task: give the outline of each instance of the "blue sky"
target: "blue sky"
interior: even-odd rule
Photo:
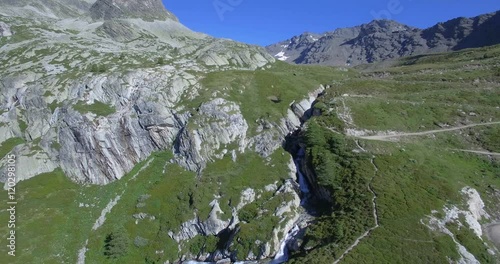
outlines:
[[[470,17],[489,12],[500,10],[500,1],[496,0],[352,0],[345,1],[325,0],[308,1],[277,0],[163,0],[166,8],[178,16],[181,22],[193,30],[205,33],[217,37],[228,38],[243,42],[261,45],[268,45],[291,37],[307,31],[321,33],[343,27],[353,26],[368,22],[376,18],[390,18],[405,24],[422,28],[431,26],[438,22],[444,21],[461,16]]]

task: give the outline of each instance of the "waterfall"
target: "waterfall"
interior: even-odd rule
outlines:
[[[279,264],[284,263],[289,260],[289,255],[288,244],[290,240],[294,238],[300,230],[298,226],[299,225],[295,225],[293,229],[289,231],[285,237],[285,238],[280,247],[280,249],[276,255],[273,261],[270,262],[270,264]]]
[[[300,167],[302,160],[305,156],[305,152],[304,148],[302,148],[297,152],[297,157],[294,161],[297,171],[298,182],[299,184],[300,190],[303,196],[301,203],[302,207],[303,206],[307,203],[307,197],[310,193],[309,183],[308,182],[306,178],[303,174]]]
[[[300,148],[298,152],[294,161],[296,168],[298,181],[300,190],[302,194],[301,206],[305,206],[307,203],[307,199],[310,193],[309,183],[306,178],[301,171],[300,165],[302,161],[305,156],[305,148]],[[270,264],[279,264],[287,262],[289,259],[289,252],[288,245],[290,241],[296,237],[300,230],[299,226],[295,225],[287,234],[281,244],[280,249],[276,255],[273,261],[270,262]]]

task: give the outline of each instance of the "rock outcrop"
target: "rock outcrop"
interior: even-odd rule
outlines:
[[[61,162],[61,166],[68,175],[78,181],[99,184],[105,184],[120,178],[128,172],[140,161],[144,160],[153,152],[170,148],[180,129],[184,127],[189,117],[189,113],[180,113],[170,107],[176,103],[184,91],[190,87],[188,82],[175,82],[177,74],[171,70],[165,69],[159,72],[149,72],[137,71],[124,76],[107,76],[89,80],[87,84],[75,86],[71,92],[82,104],[89,104],[99,101],[113,106],[117,111],[109,116],[97,116],[91,112],[81,113],[70,108],[62,107],[58,115],[59,120],[58,139],[61,146],[59,158]],[[189,80],[190,76],[184,73],[184,79]],[[165,76],[171,76],[173,79],[166,79]]]
[[[5,23],[0,21],[0,37],[7,37],[12,36],[13,33],[12,32],[9,25]]]
[[[249,147],[264,157],[271,155],[274,151],[283,146],[286,136],[300,128],[303,122],[309,119],[313,114],[311,109],[316,99],[324,92],[325,87],[321,86],[308,94],[307,97],[299,102],[292,102],[286,116],[282,118],[279,122],[275,123],[268,122],[264,120],[261,122],[257,130],[259,134],[253,137],[249,141]]]
[[[178,243],[184,242],[199,236],[203,236],[218,235],[222,233],[229,234],[231,238],[227,241],[225,249],[213,252],[207,255],[197,254],[199,252],[191,252],[199,257],[192,257],[200,261],[205,261],[207,260],[216,261],[233,256],[234,254],[231,249],[234,243],[233,238],[239,230],[238,225],[240,221],[238,217],[238,213],[244,206],[254,202],[263,192],[273,192],[272,197],[291,197],[285,200],[274,209],[273,215],[280,219],[279,223],[272,231],[272,239],[269,241],[256,241],[256,245],[260,248],[259,254],[250,254],[245,260],[260,260],[273,257],[277,254],[285,234],[294,226],[301,216],[300,205],[301,200],[297,191],[299,187],[295,181],[296,175],[296,169],[292,157],[289,163],[289,178],[279,187],[275,184],[267,186],[262,190],[254,190],[250,188],[242,191],[239,204],[232,208],[231,217],[229,220],[223,220],[218,217],[223,214],[217,199],[213,200],[210,204],[212,209],[207,219],[201,219],[197,216],[181,225],[180,229],[176,232],[170,231],[168,235]]]
[[[253,65],[252,69],[262,67],[270,62],[274,62],[274,58],[266,53],[255,52],[246,48],[247,44],[236,43],[232,45],[230,49],[227,49],[228,40],[215,40],[195,53],[196,58],[208,66],[215,66],[222,67],[220,66],[242,67],[246,65]]]
[[[175,151],[179,163],[184,167],[190,170],[200,172],[205,168],[207,163],[217,158],[222,158],[229,150],[228,146],[234,143],[237,147],[239,152],[244,152],[247,144],[246,134],[249,126],[243,117],[237,104],[221,98],[218,98],[203,104],[197,109],[197,113],[190,121],[187,127],[183,129],[175,143]]]
[[[177,242],[179,243],[193,238],[199,235],[204,236],[217,235],[226,229],[233,229],[236,224],[237,224],[238,220],[235,221],[234,216],[232,219],[224,221],[219,218],[219,215],[222,215],[224,213],[221,209],[217,200],[213,200],[210,204],[212,208],[208,218],[204,220],[202,220],[197,217],[193,219],[182,224],[179,231],[175,233],[171,231],[169,232],[169,236]],[[196,251],[191,253],[197,253]]]

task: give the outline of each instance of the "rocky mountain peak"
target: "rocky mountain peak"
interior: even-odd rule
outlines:
[[[178,19],[173,14],[166,10],[161,0],[97,0],[90,9],[91,17],[95,20],[111,20],[117,18],[141,18],[147,20],[166,20],[168,19],[178,21]]]
[[[361,34],[367,35],[377,33],[390,33],[402,31],[407,30],[412,28],[406,25],[405,25],[393,20],[373,20],[373,21],[367,24],[363,24],[361,27]]]
[[[417,55],[493,45],[500,43],[500,36],[497,31],[500,27],[500,11],[471,18],[460,17],[438,24],[426,29],[421,29],[405,25],[392,20],[374,20],[369,23],[354,27],[338,29],[320,36],[318,41],[310,41],[302,35],[266,47],[269,53],[278,59],[298,64],[316,64],[342,66],[350,66],[386,60],[390,60],[405,56]]]

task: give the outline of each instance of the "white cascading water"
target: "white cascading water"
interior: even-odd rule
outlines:
[[[279,264],[284,263],[289,260],[289,255],[288,248],[287,244],[288,244],[290,240],[294,238],[300,230],[298,226],[296,224],[293,229],[289,231],[285,238],[280,247],[280,249],[273,260],[269,263],[272,264]]]
[[[280,249],[276,255],[274,259],[270,264],[279,264],[287,262],[289,259],[288,243],[295,237],[300,230],[299,226],[295,225],[287,234],[281,244]],[[302,160],[305,156],[305,151],[302,147],[297,154],[297,158],[294,161],[297,171],[298,178],[300,190],[303,197],[301,202],[301,206],[305,205],[307,201],[307,197],[310,192],[308,181],[302,173],[300,169],[300,165]]]
[[[300,190],[303,196],[301,203],[303,207],[306,203],[308,194],[310,193],[309,184],[306,178],[302,173],[300,167],[302,160],[305,156],[305,151],[302,147],[298,152],[297,154],[297,158],[294,160],[297,171],[299,184]]]

